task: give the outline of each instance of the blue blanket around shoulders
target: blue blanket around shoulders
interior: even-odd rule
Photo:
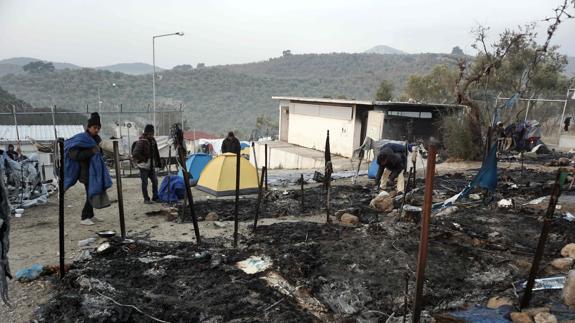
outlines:
[[[65,156],[64,165],[64,190],[66,190],[74,185],[78,181],[80,174],[80,162],[71,159],[69,155],[70,150],[76,148],[92,148],[97,145],[96,141],[86,132],[82,132],[66,140],[64,144],[64,152]],[[100,152],[98,152],[91,157],[89,169],[89,185],[88,190],[89,198],[103,193],[112,186],[112,181],[107,167]]]

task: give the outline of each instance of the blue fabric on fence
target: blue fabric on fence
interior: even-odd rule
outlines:
[[[186,193],[185,191],[185,187],[183,178],[175,175],[171,175],[163,178],[160,186],[159,193],[159,197],[162,202],[177,202],[182,199],[183,199]],[[168,180],[169,182],[169,188],[170,188],[168,193]]]
[[[64,165],[64,190],[68,189],[78,181],[80,174],[80,163],[70,158],[69,153],[72,148],[92,148],[97,145],[96,141],[86,132],[82,132],[66,140],[64,144],[64,152],[65,156]],[[89,198],[103,193],[112,186],[112,181],[107,167],[103,159],[102,155],[98,152],[91,157],[89,169],[89,186],[88,190]]]

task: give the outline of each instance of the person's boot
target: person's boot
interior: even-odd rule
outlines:
[[[81,220],[81,225],[84,225],[89,226],[94,225],[94,222],[90,219],[89,218],[87,219]]]

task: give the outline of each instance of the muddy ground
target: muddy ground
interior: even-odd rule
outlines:
[[[352,207],[365,225],[355,228],[311,223],[325,221],[321,187],[311,184],[306,187],[305,209],[302,216],[298,190],[293,187],[280,188],[270,196],[262,214],[262,225],[254,237],[250,232],[255,197],[241,199],[240,218],[247,220],[240,224],[241,240],[239,250],[230,249],[232,226],[228,221],[224,228],[215,228],[211,221],[199,221],[205,244],[199,247],[194,244],[191,224],[144,213],[159,210],[159,205],[143,205],[139,198],[137,180],[124,180],[127,216],[129,235],[138,239],[133,245],[115,245],[111,253],[96,255],[88,262],[76,265],[64,282],[60,283],[50,277],[30,283],[11,282],[10,292],[16,308],[0,307],[1,316],[11,322],[26,322],[31,316],[46,321],[123,321],[144,322],[153,320],[133,308],[118,305],[106,297],[111,297],[118,303],[135,305],[144,313],[168,321],[190,322],[199,320],[226,321],[309,321],[315,318],[348,320],[385,321],[389,315],[402,315],[405,275],[409,278],[410,301],[415,281],[414,276],[419,230],[416,224],[381,215],[367,208],[364,200],[373,192],[365,179],[353,188],[348,180],[342,180],[334,186],[334,210]],[[540,211],[519,207],[523,202],[547,194],[546,183],[554,174],[536,171],[522,174],[509,165],[500,171],[520,185],[515,191],[502,181],[498,190],[502,196],[516,199],[516,208],[501,210],[474,200],[449,217],[435,218],[432,223],[426,294],[426,308],[434,314],[477,304],[484,305],[489,296],[504,295],[517,299],[511,283],[525,278],[540,230]],[[57,263],[57,206],[54,196],[43,210],[34,209],[13,222],[11,258],[13,271],[36,262]],[[319,313],[302,309],[296,298],[286,296],[266,285],[260,277],[271,271],[249,276],[232,265],[254,254],[270,256],[274,264],[271,270],[316,299],[323,308]],[[67,252],[69,261],[78,254],[77,241],[94,235],[95,231],[117,227],[117,216],[112,208],[100,213],[106,221],[94,227],[80,227],[72,214],[67,224]],[[436,178],[437,201],[463,188],[472,174],[461,172],[470,165],[449,166],[450,175]],[[545,262],[557,256],[562,245],[575,240],[573,223],[557,219],[547,248]],[[208,199],[200,193],[194,192],[199,217],[215,210],[223,220],[231,218],[233,207],[229,199]],[[558,303],[557,292],[537,292],[534,299],[535,304]],[[82,191],[70,193],[70,209],[80,211]],[[179,257],[143,263],[139,258],[167,256],[174,255]],[[412,204],[418,204],[422,199],[418,196]]]

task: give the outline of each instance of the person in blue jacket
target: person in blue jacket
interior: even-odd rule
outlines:
[[[80,168],[79,176],[78,180],[85,186],[86,198],[81,216],[81,225],[94,225],[94,221],[102,221],[95,217],[93,207],[90,202],[89,193],[89,188],[90,184],[89,182],[90,174],[89,174],[91,159],[95,154],[100,152],[99,144],[101,141],[99,134],[101,127],[100,117],[98,113],[92,113],[88,121],[87,128],[85,132],[95,141],[96,145],[90,148],[86,148],[80,145],[77,145],[69,149],[69,156],[71,160],[79,162]]]

